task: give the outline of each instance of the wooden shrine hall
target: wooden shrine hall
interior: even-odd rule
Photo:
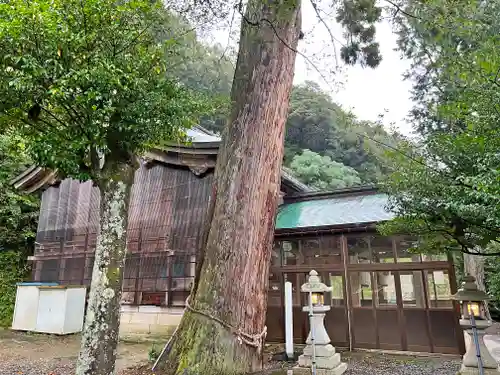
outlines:
[[[449,296],[457,290],[453,262],[446,257],[422,255],[409,251],[415,244],[416,239],[401,237],[384,237],[377,234],[376,224],[394,217],[385,209],[387,197],[372,188],[359,188],[327,193],[314,192],[283,169],[281,183],[282,201],[277,215],[274,250],[270,269],[268,319],[268,341],[284,342],[284,323],[283,288],[285,280],[292,282],[294,293],[294,340],[299,343],[304,342],[308,331],[307,315],[300,311],[306,300],[299,288],[311,268],[317,270],[325,283],[333,287],[333,292],[326,302],[333,307],[326,317],[326,326],[334,345],[344,347],[444,353],[464,353],[463,331],[458,327],[458,311]],[[149,161],[136,172],[131,198],[122,306],[121,331],[148,334],[166,332],[179,322],[194,276],[197,250],[200,242],[220,139],[198,126],[187,133],[192,139],[191,144],[174,144],[150,151],[146,156]],[[33,166],[11,182],[18,188],[31,193],[40,192],[42,199],[34,256],[31,257],[34,281],[86,285],[90,284],[99,218],[99,190],[90,183],[60,178],[57,172]]]

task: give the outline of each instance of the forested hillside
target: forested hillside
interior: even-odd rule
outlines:
[[[319,189],[325,190],[374,183],[387,173],[382,157],[387,148],[383,145],[395,146],[398,135],[388,133],[381,124],[374,122],[360,121],[352,114],[347,112],[334,102],[330,95],[322,90],[316,82],[307,82],[294,87],[291,97],[285,144],[285,166],[301,180]],[[217,115],[200,119],[201,126],[220,134],[225,123],[234,68],[234,58],[230,51],[220,46],[208,46],[202,43],[188,24],[174,17],[167,19],[168,25],[158,31],[160,35],[178,35],[176,53],[166,57],[171,68],[169,74],[190,88],[211,95],[214,101],[218,101],[220,109]]]
[[[333,102],[332,98],[326,93],[314,82],[307,82],[294,87],[290,103],[290,111],[287,123],[285,165],[290,166],[297,176],[305,182],[322,189],[331,189],[375,182],[388,171],[384,167],[383,157],[386,150],[386,145],[395,146],[398,135],[388,133],[380,123],[360,121],[352,114],[345,111]],[[314,182],[322,172],[323,174],[322,183]],[[330,176],[324,175],[326,170],[330,170]],[[303,149],[312,151],[304,154]]]
[[[328,93],[322,91],[318,84],[313,82],[306,82],[294,87],[292,91],[285,143],[285,157],[284,164],[302,181],[320,189],[332,189],[376,182],[386,171],[382,158],[387,145],[395,146],[398,134],[389,134],[380,123],[357,120],[353,114],[347,112],[334,102]],[[233,73],[230,58],[220,58],[224,51],[219,47],[206,47],[196,44],[196,53],[191,56],[190,63],[182,66],[178,77],[189,87],[211,93],[221,104],[220,115],[202,119],[201,124],[208,129],[217,133],[222,132],[226,115],[223,97],[228,97]]]

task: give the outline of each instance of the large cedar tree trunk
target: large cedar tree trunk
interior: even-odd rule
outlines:
[[[126,238],[129,202],[131,185],[133,180],[133,169],[129,164],[117,164],[99,184],[101,192],[100,213],[100,229],[97,239],[91,285],[80,352],[77,365],[76,375],[105,375],[114,374],[118,337],[120,313],[120,304],[122,293],[123,270],[126,252]]]
[[[262,352],[254,345],[250,345],[227,326],[251,335],[260,335],[265,326],[269,264],[274,233],[275,216],[280,190],[280,171],[283,154],[285,124],[293,79],[296,50],[300,32],[300,0],[265,1],[250,0],[242,23],[238,57],[231,95],[233,103],[231,117],[225,130],[218,158],[213,193],[211,198],[206,237],[200,254],[195,285],[191,291],[190,304],[197,312],[187,309],[176,333],[165,353],[165,360],[159,364],[167,374],[227,375],[242,374],[260,369],[262,365]]]

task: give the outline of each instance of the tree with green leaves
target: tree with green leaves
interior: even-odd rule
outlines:
[[[0,123],[3,129],[13,128],[26,143],[28,153],[38,165],[56,170],[62,175],[84,180],[91,179],[100,187],[100,227],[95,254],[95,262],[77,371],[78,375],[101,375],[113,373],[115,364],[123,269],[126,250],[126,233],[130,190],[139,155],[148,148],[167,140],[177,140],[183,137],[184,129],[195,122],[206,103],[166,74],[168,50],[177,48],[174,35],[162,40],[157,26],[165,23],[169,16],[160,1],[138,0],[123,2],[107,0],[65,0],[28,2],[21,0],[0,3]]]
[[[16,291],[16,283],[22,281],[26,277],[28,268],[26,262],[26,256],[32,255],[33,251],[39,208],[39,200],[37,196],[22,194],[11,185],[10,181],[25,169],[30,161],[26,154],[24,142],[14,134],[0,134],[0,327],[10,327],[14,310]]]
[[[14,1],[1,5],[0,44],[4,57],[1,67],[2,118],[4,124],[20,127],[24,135],[31,140],[29,150],[40,165],[58,169],[64,175],[94,179],[101,189],[101,225],[96,254],[89,306],[77,374],[105,374],[113,373],[125,237],[128,194],[135,157],[143,150],[168,138],[178,138],[200,107],[187,90],[168,79],[164,45],[157,45],[163,34],[155,25],[161,24],[163,15],[157,2],[143,1],[116,2],[97,0],[83,2],[71,0],[29,3]],[[271,4],[257,0],[251,0],[246,4],[229,2],[242,16],[241,38],[231,94],[232,107],[219,155],[207,229],[188,309],[170,346],[168,368],[172,373],[237,374],[261,368],[269,264],[278,196],[285,123],[297,44],[300,37],[300,1],[282,1]],[[352,64],[358,62],[374,68],[380,60],[372,26],[380,16],[373,0],[351,0],[338,5],[338,19],[346,28],[350,50],[342,51],[345,61]],[[195,4],[195,8],[211,15],[221,4],[207,0]],[[370,19],[359,27],[354,24],[363,15]],[[244,282],[235,285],[234,278],[246,275]],[[167,38],[169,47],[175,50],[172,36]],[[248,185],[259,180],[258,187]]]
[[[412,118],[422,137],[418,145],[392,153],[394,174],[385,182],[385,189],[390,195],[391,207],[397,214],[397,218],[381,227],[385,233],[403,232],[420,235],[419,248],[431,251],[458,251],[479,260],[481,255],[498,259],[500,253],[492,244],[500,243],[500,184],[498,179],[500,160],[498,152],[500,145],[500,111],[499,81],[500,63],[496,47],[500,41],[496,26],[500,3],[496,1],[487,2],[473,1],[464,2],[458,8],[449,0],[434,0],[426,2],[408,2],[399,18],[400,47],[414,63],[408,75],[414,79],[414,98],[418,102]]]
[[[0,134],[0,251],[10,251],[21,252],[24,254],[31,254],[33,249],[33,244],[36,232],[39,206],[39,198],[36,196],[23,194],[16,190],[10,183],[11,180],[29,166],[30,160],[27,155],[24,141],[13,133]]]
[[[329,156],[322,156],[310,150],[303,150],[301,154],[295,156],[292,161],[290,168],[294,175],[299,179],[305,183],[320,190],[331,190],[350,187],[360,185],[361,181],[357,172],[352,168],[331,160]]]

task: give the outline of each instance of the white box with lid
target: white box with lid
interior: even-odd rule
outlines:
[[[16,299],[12,327],[13,330],[29,331],[33,332],[63,335],[81,332],[83,327],[86,293],[86,288],[82,286],[69,286],[59,285],[55,283],[18,283],[17,288]]]

